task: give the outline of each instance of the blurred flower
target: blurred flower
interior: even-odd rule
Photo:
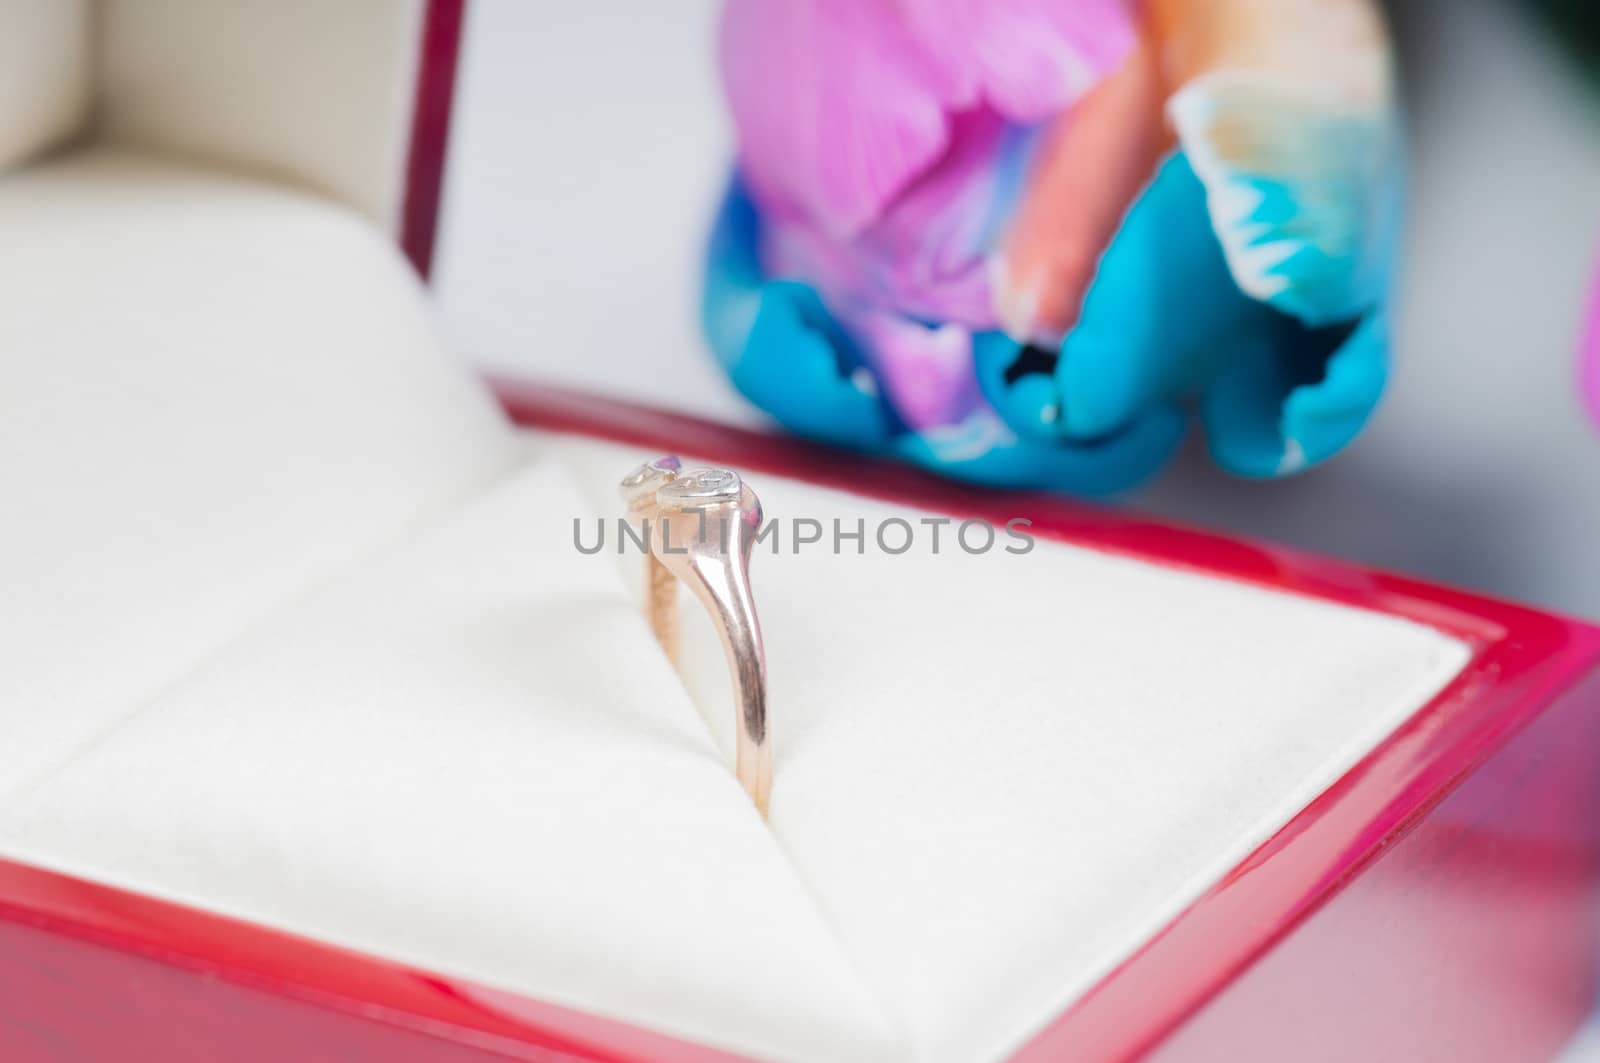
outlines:
[[[1162,464],[1197,411],[1220,463],[1246,475],[1278,475],[1329,455],[1355,435],[1383,389],[1387,349],[1381,306],[1393,251],[1400,169],[1385,34],[1369,0],[1148,0],[1138,21],[1123,0],[729,0],[720,37],[721,66],[739,140],[739,162],[711,240],[704,308],[706,330],[738,388],[791,429],[987,481],[1098,492],[1125,487]]]

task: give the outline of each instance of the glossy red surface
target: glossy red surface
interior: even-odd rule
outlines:
[[[1600,685],[1592,676],[1557,700],[1445,796],[1372,852],[1372,860],[1230,982],[1150,1054],[1151,1063],[1247,1058],[1331,1063],[1344,1060],[1446,1060],[1463,1063],[1551,1059],[1594,1002],[1595,944],[1600,938],[1600,898],[1596,897],[1597,756],[1600,752]],[[1046,1058],[1071,1053],[1069,1033]]]
[[[504,404],[520,422],[701,456],[753,470],[809,479],[922,508],[999,520],[1024,512],[1038,535],[1410,618],[1468,639],[1476,650],[1468,667],[1440,696],[1029,1044],[1019,1059],[1120,1060],[1152,1052],[1161,1060],[1361,1058],[1538,1061],[1585,1015],[1595,946],[1597,683],[1600,632],[1576,621],[1284,549],[1252,544],[1051,496],[990,492],[802,443],[580,395],[501,382]],[[262,1060],[713,1060],[730,1057],[616,1022],[16,863],[0,862],[0,1059],[121,1059],[136,1044],[139,1058]]]
[[[452,1063],[496,1059],[715,1063],[736,1058],[572,1010],[379,960],[283,933],[11,862],[0,861],[0,1059],[10,1063],[147,1060],[169,1063],[274,1063],[317,1060],[372,1063]]]
[[[456,71],[467,0],[428,0],[424,20],[405,179],[405,196],[402,208],[400,242],[403,252],[423,278],[429,277],[441,203]]]

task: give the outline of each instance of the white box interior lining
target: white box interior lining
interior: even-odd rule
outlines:
[[[15,221],[0,279],[24,296],[0,333],[0,403],[29,458],[0,445],[4,530],[23,551],[0,568],[20,591],[0,607],[0,633],[27,651],[0,690],[8,741],[0,751],[0,853],[767,1058],[842,1060],[1001,1059],[1358,761],[1460,671],[1468,648],[1436,631],[1362,611],[1044,541],[1026,556],[916,547],[901,557],[812,550],[756,558],[754,579],[768,643],[777,752],[771,823],[757,818],[727,767],[732,712],[710,629],[687,602],[683,678],[657,652],[635,603],[637,557],[577,552],[572,522],[615,515],[614,482],[641,454],[588,439],[536,434],[513,441],[431,341],[414,290],[375,239],[324,208],[240,181],[100,157],[0,185],[0,221]],[[874,522],[919,513],[773,476],[753,477],[771,517]],[[110,582],[53,593],[86,563]],[[69,281],[95,315],[59,313]],[[181,637],[140,629],[151,614],[172,619]],[[243,253],[251,266],[217,280],[218,263]],[[254,325],[217,356],[242,314]],[[176,486],[149,470],[183,469]]]

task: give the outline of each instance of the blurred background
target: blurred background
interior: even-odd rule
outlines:
[[[1600,72],[1557,27],[1586,18],[1592,0],[1400,0],[1391,6],[1401,57],[1411,147],[1410,200],[1391,387],[1372,425],[1347,452],[1300,477],[1265,483],[1237,480],[1212,468],[1198,446],[1124,504],[1172,518],[1287,543],[1600,620],[1600,435],[1579,406],[1575,381],[1583,309],[1600,248]],[[445,331],[455,348],[495,372],[555,379],[738,423],[762,424],[762,416],[735,394],[703,345],[695,320],[701,242],[732,151],[713,58],[715,0],[613,2],[551,9],[517,0],[476,0],[470,7],[455,113],[436,281]]]

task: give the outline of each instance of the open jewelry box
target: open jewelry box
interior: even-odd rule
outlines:
[[[166,0],[7,3],[1,102],[0,386],[0,1058],[218,1060],[996,1060],[1546,1059],[1588,1008],[1594,963],[1600,634],[1585,625],[1401,578],[1044,497],[986,493],[777,438],[573,393],[502,383],[500,403],[435,340],[423,292],[388,232],[426,262],[460,4],[206,5]],[[761,552],[753,572],[769,653],[777,765],[770,822],[757,816],[730,772],[731,708],[711,628],[687,611],[682,676],[660,655],[637,608],[638,557],[578,551],[573,529],[617,516],[616,480],[637,460],[670,450],[739,467],[779,521],[1032,520],[1033,551],[974,555],[921,535],[908,553]]]

